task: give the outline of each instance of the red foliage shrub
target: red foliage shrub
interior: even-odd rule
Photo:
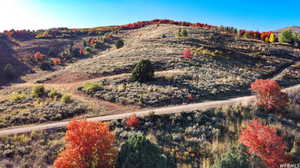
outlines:
[[[120,28],[125,29],[134,29],[143,27],[147,25],[156,24],[171,24],[185,26],[190,26],[203,28],[208,29],[212,29],[210,28],[216,27],[211,25],[201,23],[197,23],[193,24],[194,23],[180,21],[176,21],[165,19],[153,19],[155,20],[147,21],[142,21],[134,23],[132,23],[120,26]]]
[[[96,39],[92,38],[90,38],[88,42],[91,46],[92,45],[96,43],[98,41]]]
[[[62,62],[60,58],[51,58],[51,60],[54,65],[58,65],[62,64]]]
[[[277,135],[276,132],[275,128],[272,128],[266,125],[262,125],[259,121],[255,120],[250,123],[249,124],[246,129],[242,130],[240,137],[240,141],[246,146],[247,146],[250,153],[259,156],[265,163],[269,168],[279,168],[280,164],[287,163],[287,158],[285,154],[286,145],[283,141],[282,137]]]
[[[135,115],[131,115],[125,122],[127,126],[131,128],[135,128],[139,126],[140,122],[140,121],[136,115],[134,114]]]
[[[41,61],[44,60],[45,56],[45,55],[40,52],[36,52],[34,55],[34,57],[37,61]]]
[[[6,31],[8,30],[4,31],[5,36],[6,34],[7,36],[10,40],[16,39],[19,40],[29,40],[33,38],[34,38],[34,33],[33,33],[28,30],[15,30],[11,29],[13,30]]]
[[[273,80],[265,80],[259,79],[257,80],[251,84],[251,90],[257,93],[257,104],[266,108],[270,110],[277,110],[281,108],[286,106],[288,103],[288,97],[286,93],[281,92],[281,89],[277,82]]]
[[[109,130],[107,124],[99,122],[94,122],[82,120],[83,121],[71,121],[67,127],[67,131],[65,137],[67,144],[65,149],[54,162],[54,168],[89,168],[93,166],[101,168],[108,167],[113,167],[114,160],[116,151],[113,149],[114,136]]]
[[[249,33],[249,38],[256,39],[260,39],[260,37],[261,33],[257,31],[252,31],[244,30],[240,30],[240,35],[243,36],[247,33],[248,35]]]
[[[182,57],[185,58],[190,58],[191,59],[192,58],[192,54],[190,49],[186,48],[183,50],[183,52]]]
[[[81,46],[79,51],[80,55],[84,55],[85,53],[85,51]]]

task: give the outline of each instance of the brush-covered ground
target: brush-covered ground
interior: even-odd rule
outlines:
[[[42,85],[38,85],[32,88],[24,88],[14,89],[14,92],[9,95],[7,99],[0,101],[0,128],[4,128],[29,124],[40,123],[52,121],[56,121],[78,116],[91,112],[86,103],[73,99],[70,95],[64,95],[53,89],[51,90],[46,90]],[[43,88],[39,91],[38,88]]]
[[[64,39],[35,39],[14,43],[6,44],[11,57],[6,57],[1,64],[9,62],[17,65],[14,70],[21,76],[17,82],[23,82],[24,88],[14,84],[5,86],[0,91],[0,128],[47,122],[89,116],[97,110],[99,115],[108,115],[113,113],[113,109],[123,113],[142,107],[148,108],[197,102],[208,100],[225,99],[242,95],[250,94],[249,86],[255,79],[268,78],[277,80],[283,86],[290,86],[300,83],[300,50],[287,44],[267,43],[261,41],[241,38],[237,38],[235,34],[213,30],[164,24],[147,26],[137,29],[81,36]],[[243,107],[239,105],[220,108],[203,112],[198,110],[185,113],[162,116],[153,116],[142,118],[139,127],[133,129],[125,127],[123,120],[109,122],[111,129],[117,136],[116,146],[120,146],[129,135],[138,132],[144,133],[152,142],[157,144],[172,156],[178,167],[209,167],[232,144],[237,144],[240,131],[250,119],[258,119],[275,127],[288,137],[290,147],[289,152],[293,158],[299,159],[299,100],[290,95],[291,103],[281,114],[266,113],[253,105]],[[0,164],[16,167],[46,167],[52,164],[58,153],[63,149],[65,128],[10,136],[0,137]],[[155,71],[154,80],[144,83],[133,82],[130,78],[131,72],[138,62],[146,58],[151,61]],[[33,94],[36,83],[41,83],[47,87],[39,97]],[[42,62],[32,57],[38,50],[46,55]],[[182,53],[185,48],[192,50],[192,58],[183,58]],[[187,37],[178,37],[178,29],[187,29]],[[124,40],[124,46],[118,49],[114,44],[119,39]],[[58,65],[48,62],[53,58],[60,58],[62,63]],[[84,54],[77,55],[81,46],[84,50]],[[50,88],[56,88],[56,93]],[[72,55],[73,51],[77,56]],[[91,110],[92,106],[96,108]]]
[[[143,59],[149,59],[153,64],[155,71],[155,80],[142,84],[130,81],[130,75],[118,76],[114,78],[104,79],[94,84],[99,86],[98,89],[86,91],[80,87],[80,90],[93,97],[122,104],[131,104],[149,107],[171,105],[194,102],[211,99],[222,99],[234,96],[250,94],[247,88],[255,79],[268,78],[276,79],[282,86],[287,86],[299,83],[299,62],[300,53],[298,49],[285,45],[265,43],[257,40],[241,39],[237,39],[234,35],[215,31],[196,28],[186,28],[188,35],[187,37],[178,37],[178,32],[181,26],[167,25],[156,26],[152,25],[139,29],[120,33],[118,37],[125,40],[125,46],[120,49],[109,51],[98,57],[78,62],[54,75],[52,81],[59,78],[64,74],[72,73],[76,72],[85,76],[94,76],[114,75],[126,73],[130,73],[137,63]],[[182,58],[182,53],[185,48],[192,49],[192,58]]]
[[[95,106],[94,111],[100,111],[98,115],[104,115],[129,111],[139,106],[148,108],[197,102],[208,100],[225,99],[242,95],[250,94],[249,86],[255,79],[268,78],[276,79],[283,86],[289,86],[299,83],[300,67],[299,59],[300,55],[300,50],[289,45],[276,43],[268,43],[256,40],[237,38],[235,34],[224,32],[218,30],[189,27],[166,24],[150,25],[141,28],[130,30],[122,30],[115,32],[106,31],[75,36],[69,38],[31,39],[8,45],[12,54],[16,54],[16,57],[33,70],[32,73],[22,76],[21,80],[26,88],[34,87],[38,83],[42,83],[50,89],[54,88],[64,94],[69,94],[73,97],[91,106]],[[6,86],[0,91],[1,109],[1,127],[18,125],[71,118],[81,114],[73,113],[73,109],[68,110],[69,115],[61,114],[66,112],[53,112],[54,116],[49,116],[55,109],[61,102],[52,102],[47,99],[43,100],[37,100],[27,97],[23,100],[14,103],[8,100],[16,88],[21,88],[14,85]],[[149,59],[154,67],[155,73],[154,80],[144,83],[130,81],[131,72],[141,59]],[[42,70],[40,66],[48,63],[53,58],[61,58],[62,64],[51,64],[50,70]],[[192,58],[183,58],[182,53],[185,48],[192,50]],[[37,50],[45,55],[42,60],[33,58]],[[119,39],[123,40],[124,46],[118,49],[115,44]],[[187,30],[187,37],[179,36],[179,29]],[[40,104],[38,109],[31,109],[30,104]],[[42,109],[50,106],[54,109],[50,111]],[[38,111],[38,115],[32,115],[31,110]],[[93,85],[92,89],[85,88]],[[83,53],[78,50],[82,49]]]
[[[109,121],[110,129],[116,136],[116,146],[120,147],[129,136],[139,132],[147,136],[151,142],[159,145],[164,151],[168,153],[178,168],[201,167],[207,168],[212,166],[231,146],[239,144],[239,138],[241,130],[246,127],[249,121],[255,119],[267,124],[277,129],[278,134],[283,136],[287,147],[286,151],[295,164],[300,158],[300,134],[299,91],[289,93],[290,104],[279,114],[270,113],[258,107],[254,104],[243,105],[239,104],[221,107],[205,111],[198,110],[181,113],[164,115],[160,116],[154,115],[139,118],[140,122],[138,126],[134,128],[129,128],[125,123],[126,119],[120,120]],[[64,148],[65,142],[63,138],[66,129],[53,129],[49,130],[1,137],[0,146],[0,165],[18,167],[44,167],[51,166],[58,155]],[[261,161],[252,161],[258,168],[262,165]]]
[[[224,99],[235,96],[250,94],[248,87],[255,79],[268,78],[276,79],[283,86],[289,86],[299,83],[300,67],[300,50],[290,45],[275,43],[269,43],[252,39],[239,38],[234,34],[213,29],[207,29],[165,24],[158,25],[150,25],[140,28],[131,30],[107,31],[92,33],[64,39],[35,39],[22,42],[14,50],[18,57],[23,58],[28,66],[32,68],[33,72],[19,78],[26,83],[35,83],[56,84],[82,82],[76,85],[82,96],[95,98],[101,100],[124,105],[134,105],[145,107],[164,106],[218,99]],[[149,59],[154,67],[155,73],[155,80],[142,84],[130,81],[130,74],[137,63],[144,59]],[[84,90],[84,82],[93,79],[102,78],[94,83],[98,88],[91,91]],[[38,60],[33,58],[35,50],[45,54],[45,60]],[[45,61],[49,63],[52,58],[61,58],[62,64],[45,65]],[[187,48],[192,51],[192,58],[182,58],[182,52]],[[118,48],[114,44],[120,39],[124,41],[124,47]],[[179,29],[187,30],[187,37],[179,36]],[[41,70],[45,66],[51,70]],[[78,53],[81,48],[83,53]]]

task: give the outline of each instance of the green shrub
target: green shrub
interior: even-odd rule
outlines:
[[[86,52],[91,53],[93,52],[91,48],[89,47],[87,47],[85,48]]]
[[[9,97],[10,102],[14,102],[22,100],[26,98],[26,95],[21,93],[13,93],[10,97],[10,99]]]
[[[140,134],[136,134],[132,136],[131,136],[126,140],[125,144],[122,145],[117,161],[116,168],[169,168],[174,167],[173,162],[167,157],[159,146],[150,142],[144,135]]]
[[[279,37],[279,41],[282,43],[292,43],[293,41],[293,32],[290,30],[286,30],[281,32],[280,31]]]
[[[55,89],[51,89],[49,93],[48,92],[48,97],[52,98],[53,99],[61,97],[61,94],[56,91]]]
[[[294,33],[293,36],[293,40],[299,42],[300,42],[300,33]]]
[[[177,37],[187,37],[188,35],[188,33],[186,29],[182,30],[181,28],[178,30]]]
[[[293,45],[296,47],[300,47],[300,33],[294,33],[293,36]]]
[[[133,81],[144,82],[150,81],[153,80],[154,76],[154,69],[152,65],[150,60],[141,60],[135,67],[132,72],[131,78]]]
[[[101,84],[99,83],[86,83],[83,87],[83,89],[84,91],[89,93],[94,92],[100,89],[101,88]]]
[[[237,147],[232,146],[230,150],[223,154],[223,155],[220,160],[216,161],[214,165],[213,164],[213,168],[250,168],[249,156],[247,153],[246,147],[242,145],[241,145]]]
[[[179,37],[183,36],[182,35],[182,30],[181,27],[178,31],[176,36]]]
[[[122,39],[120,39],[116,41],[115,45],[117,49],[122,48],[124,45],[124,43]]]
[[[66,103],[71,103],[72,101],[71,96],[69,95],[63,95],[61,99],[61,102]]]
[[[6,64],[3,70],[5,78],[10,79],[11,79],[15,77],[15,71],[12,65],[10,64]]]
[[[83,40],[83,46],[86,47],[88,46],[88,44],[86,40]]]
[[[183,31],[182,29],[181,36],[186,37],[188,36],[188,33],[186,29],[184,29]]]
[[[250,32],[245,32],[243,36],[245,37],[243,38],[251,38],[252,36]]]
[[[38,86],[34,86],[32,90],[32,97],[38,98],[42,97],[45,93],[45,89],[43,85],[36,85]]]

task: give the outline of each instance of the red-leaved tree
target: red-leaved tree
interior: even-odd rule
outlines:
[[[64,151],[58,155],[59,156],[54,163],[54,168],[88,168],[92,167],[103,168],[108,168],[113,167],[115,156],[115,150],[113,147],[114,140],[114,136],[109,130],[107,124],[99,122],[94,122],[82,120],[83,121],[71,121],[67,127],[67,131],[65,137],[67,144]]]
[[[34,58],[39,61],[40,61],[44,60],[45,56],[45,55],[40,52],[37,52],[34,54]]]
[[[79,49],[80,56],[81,54],[83,56],[85,54],[85,50],[81,47]]]
[[[267,80],[257,79],[256,81],[251,84],[251,90],[255,92],[257,96],[257,104],[266,108],[270,110],[278,110],[283,107],[285,107],[288,103],[288,97],[286,93],[282,92],[281,93],[281,88],[277,82],[273,80]]]
[[[284,142],[282,137],[277,135],[276,132],[275,128],[272,128],[266,125],[262,125],[259,121],[255,120],[254,120],[248,124],[247,128],[241,131],[240,140],[244,145],[248,147],[249,153],[254,154],[260,157],[269,168],[279,168],[280,164],[287,163],[287,158],[285,154],[286,145]]]
[[[191,60],[192,56],[192,53],[190,49],[186,48],[183,50],[183,54],[182,57],[185,58],[190,58]]]
[[[135,128],[139,126],[140,122],[140,121],[136,115],[134,114],[130,116],[125,122],[127,126],[131,128]]]
[[[62,62],[60,58],[51,58],[51,60],[54,65],[58,65],[62,64]]]

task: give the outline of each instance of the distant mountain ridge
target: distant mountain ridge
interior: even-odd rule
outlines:
[[[289,30],[289,29],[293,31],[293,32],[300,33],[300,26],[290,26],[288,27],[283,28],[281,29],[273,31],[276,32],[281,32],[285,30]]]

